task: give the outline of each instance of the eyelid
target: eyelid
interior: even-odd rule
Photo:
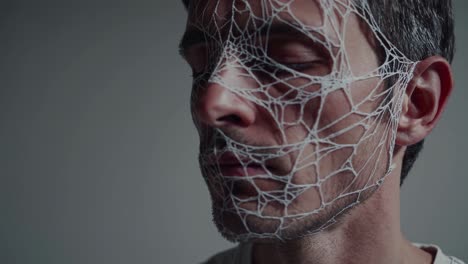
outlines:
[[[268,40],[267,46],[268,52],[268,56],[274,58],[276,57],[291,58],[291,60],[300,60],[305,57],[310,58],[307,60],[313,60],[313,58],[327,59],[331,56],[330,51],[319,42],[313,39],[306,37],[301,37],[293,38],[287,37],[283,38],[277,37],[273,37]]]
[[[327,59],[323,58],[318,58],[314,60],[295,61],[287,62],[280,62],[273,60],[266,62],[261,63],[262,72],[275,75],[279,77],[281,76],[285,77],[286,76],[303,75],[318,76],[324,76],[329,74],[331,69]]]
[[[302,64],[319,63],[323,63],[327,61],[327,59],[320,56],[312,55],[305,55],[303,56],[272,56],[271,59],[275,62],[279,64],[286,65]]]
[[[323,61],[319,60],[317,60],[315,61],[298,62],[292,63],[281,63],[285,66],[291,69],[298,70],[298,71],[303,70],[305,70]]]

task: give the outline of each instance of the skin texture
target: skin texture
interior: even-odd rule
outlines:
[[[269,166],[231,164],[239,158],[222,157],[200,156],[200,163],[212,197],[216,224],[222,233],[229,239],[238,234],[271,234],[281,228],[283,237],[267,236],[246,236],[254,242],[253,263],[431,263],[432,256],[407,242],[400,231],[399,182],[402,159],[407,146],[418,142],[428,135],[439,119],[453,85],[449,62],[438,56],[428,58],[416,64],[412,78],[403,91],[401,99],[401,110],[395,131],[388,131],[386,119],[372,119],[367,130],[353,124],[364,122],[365,116],[350,112],[353,105],[350,101],[357,103],[360,112],[370,114],[375,112],[384,100],[370,100],[368,95],[385,89],[378,77],[351,79],[346,90],[338,90],[283,109],[282,114],[286,122],[279,125],[275,118],[261,103],[265,101],[264,95],[246,95],[240,91],[255,90],[260,85],[238,58],[242,55],[225,44],[222,52],[210,61],[206,56],[214,53],[205,42],[185,46],[183,54],[195,73],[202,72],[213,62],[215,78],[194,86],[192,104],[194,121],[200,133],[201,154],[217,148],[214,134],[222,133],[230,139],[252,146],[284,146],[299,144],[301,149],[275,156],[264,163]],[[380,66],[372,42],[356,16],[351,15],[338,33],[328,26],[334,21],[340,21],[340,16],[324,16],[319,1],[296,0],[291,6],[292,13],[304,25],[323,28],[324,35],[318,37],[337,44],[347,56],[343,59],[336,59],[335,49],[322,50],[308,39],[286,32],[272,35],[268,40],[270,56],[281,63],[300,62],[304,64],[312,61],[314,66],[301,68],[301,72],[309,76],[326,76],[342,64],[349,64],[348,76],[364,76]],[[242,28],[248,28],[250,15],[242,11],[232,17],[232,6],[244,10],[246,2],[210,1],[194,1],[189,13],[187,32],[202,28],[211,33],[212,21],[206,14],[217,13],[215,33],[224,34],[222,25],[227,25],[234,20]],[[293,184],[308,184],[324,180],[320,188],[309,188],[286,205],[276,202],[266,203],[261,217],[250,214],[235,213],[224,210],[238,199],[248,199],[235,207],[254,212],[258,206],[260,193],[286,190],[289,185],[275,178],[246,180],[251,176],[264,173],[283,176],[288,175]],[[303,87],[307,92],[314,93],[324,89],[323,84],[307,82],[307,78],[288,78],[287,85],[271,84],[267,94],[290,102],[294,97],[282,97],[289,92],[288,87]],[[328,147],[323,141],[307,141],[312,127],[318,127],[317,139],[328,139],[332,134],[331,144],[356,145],[353,149],[342,147],[320,158],[320,163],[313,163],[319,151]],[[317,212],[300,219],[286,219],[287,229],[271,217],[284,217],[285,209],[289,216],[306,212]],[[345,161],[350,161],[354,170],[359,171],[359,177],[347,170],[330,178],[325,177],[342,168]],[[263,11],[260,1],[247,1],[251,13],[258,15]],[[233,189],[226,189],[226,176],[238,173]],[[319,229],[337,214],[337,224],[324,229]],[[337,199],[345,190],[351,192],[360,190],[358,199],[354,194]],[[385,183],[380,187],[367,184],[385,177]],[[345,214],[338,214],[358,201],[356,205]],[[366,140],[361,140],[368,130],[374,133]],[[391,156],[388,152],[390,144],[396,144]],[[389,173],[389,160],[393,161],[395,168]],[[390,133],[395,133],[395,142],[390,141]],[[311,235],[307,232],[315,229],[320,231]],[[228,43],[229,35],[222,38],[224,43]],[[284,80],[289,74],[276,76]],[[279,16],[285,20],[291,19],[287,15]],[[382,155],[372,156],[376,149]],[[321,205],[330,201],[335,201],[324,207]],[[296,169],[302,163],[309,165]],[[333,123],[344,116],[342,121]]]

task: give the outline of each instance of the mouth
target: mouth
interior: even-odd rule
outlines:
[[[199,159],[201,167],[209,170],[210,172],[218,174],[224,177],[248,177],[249,179],[258,178],[266,179],[278,176],[289,176],[291,172],[292,167],[289,156],[290,152],[280,156],[275,156],[270,158],[266,158],[261,155],[255,155],[251,157],[230,151],[225,151],[216,154],[212,152],[199,156]]]
[[[247,158],[240,157],[231,152],[226,152],[220,155],[211,157],[210,162],[206,162],[204,165],[213,173],[221,176],[225,193],[229,193],[240,199],[250,199],[266,192],[282,192],[285,186],[285,183],[272,178],[274,168],[265,164],[260,163]]]
[[[207,165],[214,168],[217,168],[223,177],[241,177],[264,176],[268,176],[271,168],[259,162],[250,159],[245,157],[241,157],[231,152],[226,152],[222,154],[214,157],[213,157]]]

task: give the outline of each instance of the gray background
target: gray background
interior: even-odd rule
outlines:
[[[177,45],[184,28],[186,15],[179,1],[78,2],[64,1],[1,1],[0,7],[0,263],[195,263],[220,250],[232,246],[219,236],[211,222],[209,196],[196,164],[197,137],[189,113],[190,71],[177,54]],[[468,261],[468,222],[466,157],[468,126],[466,115],[468,43],[467,23],[468,1],[455,0],[458,48],[454,69],[457,86],[443,119],[428,141],[427,147],[402,190],[402,227],[410,240],[438,244],[448,253]]]

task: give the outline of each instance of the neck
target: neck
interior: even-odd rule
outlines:
[[[317,234],[301,238],[293,241],[269,243],[255,243],[253,247],[253,263],[258,264],[268,263],[272,264],[293,263],[302,264],[311,263],[318,264],[341,263],[378,263],[382,264],[409,263],[432,263],[432,255],[415,247],[403,237],[400,227],[400,198],[399,173],[401,168],[397,163],[397,168],[387,177],[385,183],[366,201],[355,208],[334,227]]]

